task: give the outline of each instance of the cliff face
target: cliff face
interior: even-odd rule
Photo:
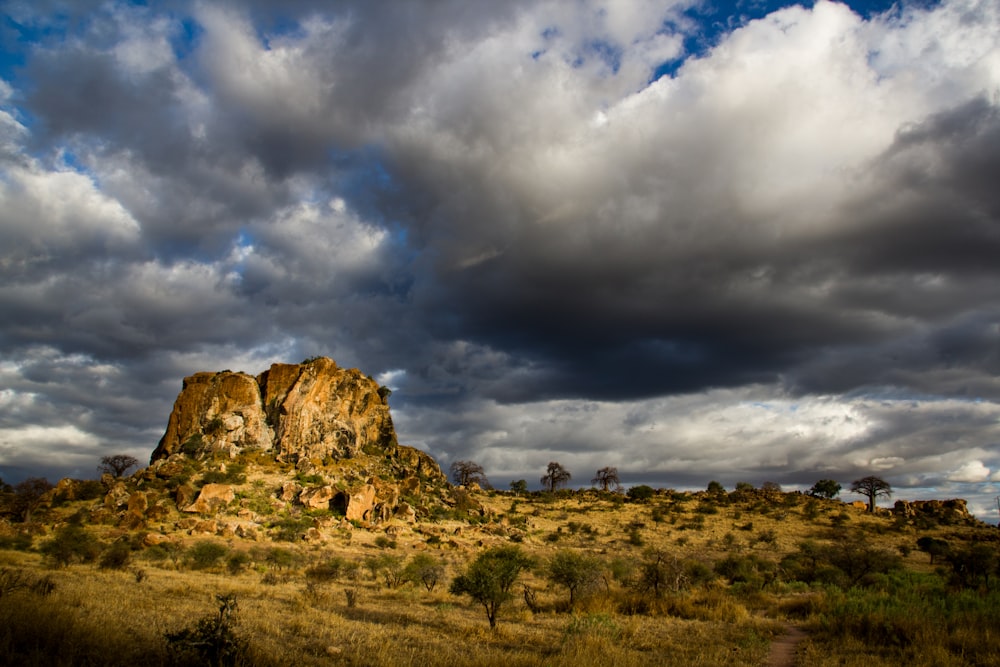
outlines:
[[[242,372],[199,373],[186,378],[169,419],[166,431],[151,458],[153,462],[179,452],[193,456],[221,452],[234,456],[246,449],[273,451],[278,461],[290,463],[308,460],[318,464],[358,456],[361,452],[394,456],[398,448],[385,393],[376,382],[354,369],[340,369],[332,359],[319,358],[302,364],[275,364],[255,378]]]

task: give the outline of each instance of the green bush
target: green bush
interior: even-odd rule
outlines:
[[[415,554],[406,565],[403,571],[403,577],[408,581],[421,584],[425,587],[428,592],[432,591],[444,574],[444,566],[440,560],[428,554]]]
[[[70,524],[59,529],[52,539],[45,542],[39,547],[39,551],[52,563],[57,566],[63,567],[73,563],[90,563],[97,559],[102,550],[101,543],[81,526]]]
[[[99,565],[101,569],[121,570],[128,566],[131,559],[131,548],[127,541],[116,541],[101,554]]]
[[[208,540],[198,541],[188,549],[186,553],[186,557],[189,567],[196,570],[202,570],[214,567],[229,553],[229,548],[226,546],[217,542]]]
[[[333,557],[314,565],[306,569],[304,573],[308,581],[319,583],[331,582],[335,580],[344,572],[346,561],[340,557]]]
[[[631,486],[626,493],[627,497],[634,502],[642,502],[647,501],[652,498],[655,492],[653,488],[647,485]]]

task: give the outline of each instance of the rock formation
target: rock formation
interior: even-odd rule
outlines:
[[[952,499],[948,500],[941,500],[911,501],[899,500],[894,503],[893,514],[904,518],[911,519],[923,517],[944,524],[974,524],[976,520],[968,512],[966,499]]]
[[[341,369],[329,358],[316,358],[300,364],[275,364],[257,377],[238,372],[200,373],[187,377],[168,420],[166,431],[152,455],[150,468],[135,475],[147,481],[188,478],[192,461],[213,465],[251,455],[256,462],[272,462],[276,467],[294,465],[295,480],[288,478],[273,488],[272,497],[278,503],[297,505],[310,510],[328,510],[348,521],[371,523],[392,519],[413,522],[418,516],[411,499],[436,494],[436,503],[449,504],[447,479],[430,455],[398,444],[387,404],[388,391],[355,369]],[[221,513],[235,498],[232,485],[209,483],[206,477],[200,493],[187,481],[175,485],[176,507],[184,512],[206,515]],[[128,501],[124,488],[110,502],[112,511]]]
[[[169,419],[166,432],[152,456],[154,462],[178,452],[196,456],[221,451],[233,457],[245,449],[274,450],[278,461],[293,463],[303,459],[320,462],[354,457],[364,450],[374,454],[392,453],[397,445],[384,389],[356,369],[340,369],[332,359],[318,358],[302,364],[275,364],[255,378],[240,372],[198,373],[186,378]]]

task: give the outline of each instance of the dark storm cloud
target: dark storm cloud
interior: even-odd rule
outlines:
[[[3,44],[20,52],[0,88],[0,303],[4,466],[57,468],[58,449],[76,452],[73,466],[99,451],[152,449],[184,374],[228,367],[257,373],[271,363],[324,353],[394,384],[393,406],[401,437],[447,461],[472,457],[497,474],[530,478],[554,456],[580,470],[616,464],[631,480],[703,486],[707,476],[800,485],[834,468],[845,476],[873,467],[919,482],[990,479],[994,468],[1000,304],[996,290],[1000,205],[992,182],[1000,167],[1000,125],[995,99],[998,8],[985,0],[952,0],[927,8],[912,4],[866,20],[839,4],[786,8],[707,40],[686,2],[320,3],[9,4]],[[906,444],[938,441],[960,461],[944,461]],[[866,395],[889,392],[888,408],[866,403]],[[905,396],[916,397],[924,412],[903,410]],[[684,44],[713,43],[689,58]],[[942,429],[965,420],[972,434]]]

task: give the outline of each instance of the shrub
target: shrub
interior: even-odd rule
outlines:
[[[228,547],[213,541],[207,540],[203,540],[194,544],[187,550],[186,557],[188,563],[191,568],[197,570],[207,569],[216,566],[219,562],[229,551]]]
[[[249,554],[244,551],[233,551],[226,560],[226,568],[229,573],[234,575],[240,573],[251,561]]]
[[[183,664],[192,658],[196,659],[197,663],[221,667],[240,665],[247,663],[247,642],[237,635],[233,626],[233,620],[237,607],[237,600],[235,594],[215,596],[219,604],[218,614],[201,619],[193,628],[188,628],[164,635],[167,641],[175,662]]]
[[[344,571],[345,561],[342,557],[332,557],[320,563],[315,564],[305,570],[305,575],[308,580],[313,582],[320,583],[335,581],[341,574]]]
[[[128,566],[131,556],[131,547],[126,541],[116,541],[107,549],[103,553],[100,558],[99,565],[100,569],[106,569],[121,570]]]
[[[569,603],[571,607],[578,596],[583,595],[597,588],[603,579],[603,564],[599,559],[577,551],[567,550],[561,550],[552,557],[547,566],[547,576],[550,581],[565,588],[569,595]]]
[[[629,488],[626,494],[629,499],[635,502],[642,502],[647,501],[652,498],[655,492],[654,489],[647,485],[637,485]]]
[[[744,556],[729,554],[727,557],[717,562],[713,568],[715,573],[727,579],[730,584],[742,583],[755,588],[760,588],[770,581],[773,577],[775,566],[773,562],[751,555]]]
[[[79,525],[70,524],[59,529],[52,539],[45,542],[40,546],[39,551],[56,566],[66,566],[72,563],[90,563],[97,559],[101,551],[101,545],[99,541]]]
[[[432,591],[443,575],[444,573],[444,566],[439,560],[428,554],[415,554],[406,565],[403,572],[404,578],[408,581],[422,584],[428,592]]]
[[[468,595],[483,606],[486,612],[491,629],[496,629],[497,615],[503,603],[512,597],[510,591],[522,571],[531,567],[533,561],[516,546],[502,546],[489,549],[481,553],[468,567],[464,573],[453,580],[450,589],[451,593],[457,595]]]

